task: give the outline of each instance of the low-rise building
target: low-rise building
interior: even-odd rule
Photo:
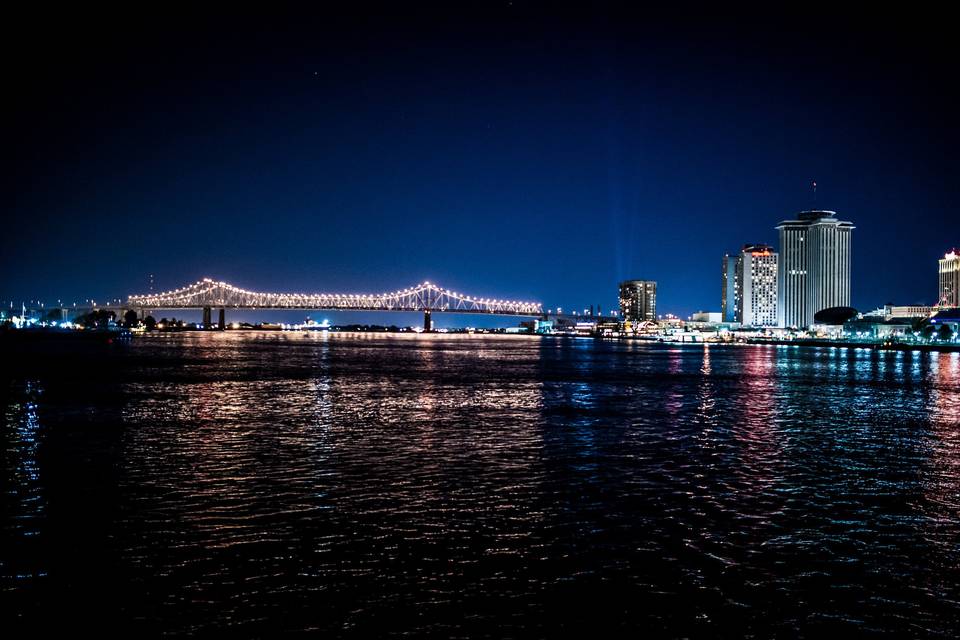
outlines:
[[[885,320],[896,319],[917,319],[928,318],[936,312],[938,308],[933,306],[913,305],[902,306],[887,304],[872,311],[864,314],[865,316],[881,318]]]
[[[865,316],[850,320],[843,325],[843,334],[851,338],[857,338],[879,340],[891,338],[901,338],[912,337],[914,333],[914,323],[912,319],[902,318],[883,319],[877,316]]]
[[[724,321],[722,312],[713,312],[699,311],[691,315],[691,321],[701,323],[719,323]]]

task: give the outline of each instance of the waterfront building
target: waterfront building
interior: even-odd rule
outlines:
[[[746,244],[736,256],[725,255],[723,259],[723,293],[721,317],[723,322],[736,322],[747,326],[774,327],[778,325],[778,254],[771,246],[763,244]]]
[[[782,221],[776,228],[779,232],[778,299],[778,326],[806,328],[814,323],[814,316],[818,311],[833,307],[849,307],[851,298],[851,243],[853,226],[851,222],[838,220],[834,211],[817,210],[800,212],[796,219]]]
[[[656,302],[657,282],[647,280],[630,280],[619,283],[619,301],[622,320],[632,324],[637,324],[647,321],[656,321]]]
[[[723,322],[722,313],[716,312],[699,311],[691,315],[691,322],[698,323],[705,323],[718,324]]]
[[[866,317],[879,317],[885,320],[898,319],[920,319],[929,317],[938,310],[936,307],[916,305],[902,306],[888,304],[873,311],[862,314]]]
[[[738,277],[737,264],[739,256],[727,254],[723,256],[722,269],[722,285],[721,306],[722,322],[736,322],[736,312],[738,303],[740,283]]]
[[[960,307],[960,253],[956,250],[952,250],[939,260],[939,289],[938,304],[942,307]]]
[[[777,327],[778,319],[778,254],[771,246],[760,244],[744,245],[738,257],[736,270],[740,288],[736,321],[745,326],[766,327]]]
[[[874,316],[865,316],[861,318],[854,318],[844,323],[842,334],[848,338],[875,340],[883,340],[895,338],[902,339],[911,337],[914,332],[913,322],[909,319],[902,318],[884,319]]]

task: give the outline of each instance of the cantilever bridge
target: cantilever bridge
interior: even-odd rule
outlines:
[[[430,313],[437,312],[523,316],[542,316],[542,304],[535,302],[526,302],[477,297],[449,290],[427,281],[409,288],[388,293],[374,294],[304,293],[280,293],[248,291],[227,283],[206,278],[193,284],[171,291],[141,295],[131,295],[122,307],[144,311],[150,309],[204,309],[204,324],[210,324],[210,309],[220,307],[220,324],[223,325],[224,310],[228,308],[245,309],[292,309],[425,312],[425,328],[430,328]]]

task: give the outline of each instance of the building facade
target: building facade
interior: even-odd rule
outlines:
[[[657,285],[656,281],[636,280],[630,280],[619,283],[619,300],[621,316],[623,321],[638,324],[645,321],[656,321],[656,293]]]
[[[778,325],[778,253],[768,245],[745,245],[738,258],[737,269],[740,291],[736,321],[746,326],[763,327],[774,327]]]
[[[919,319],[928,318],[937,311],[937,307],[917,305],[906,305],[902,306],[887,304],[873,311],[863,313],[863,317],[869,317],[873,318],[878,317],[885,320],[898,319]]]
[[[722,286],[723,295],[722,318],[723,322],[737,322],[748,326],[763,327],[774,327],[778,325],[778,254],[771,246],[763,244],[748,244],[735,256],[725,255],[723,259]]]
[[[739,281],[737,275],[737,270],[738,256],[728,254],[723,256],[722,271],[722,287],[721,306],[722,322],[737,322],[736,318],[739,292]]]
[[[699,311],[692,314],[690,320],[695,323],[703,323],[718,324],[723,322],[722,317],[722,313],[716,312]]]
[[[938,304],[942,307],[960,307],[960,253],[954,250],[944,255],[944,258],[939,260],[939,289]]]
[[[783,221],[775,228],[779,231],[780,251],[778,274],[778,326],[805,328],[813,324],[816,312],[833,307],[850,306],[851,294],[851,244],[853,226],[852,222],[837,220],[835,211],[802,211],[796,219]]]

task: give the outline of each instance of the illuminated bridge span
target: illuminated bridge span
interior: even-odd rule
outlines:
[[[430,326],[429,316],[430,312],[443,312],[527,316],[538,316],[542,314],[542,305],[538,303],[476,297],[452,291],[427,282],[403,290],[379,294],[329,294],[273,293],[248,291],[227,283],[207,278],[183,288],[161,293],[129,296],[125,307],[139,309],[204,309],[205,324],[209,324],[209,309],[214,308],[336,310],[425,312],[425,326]]]

